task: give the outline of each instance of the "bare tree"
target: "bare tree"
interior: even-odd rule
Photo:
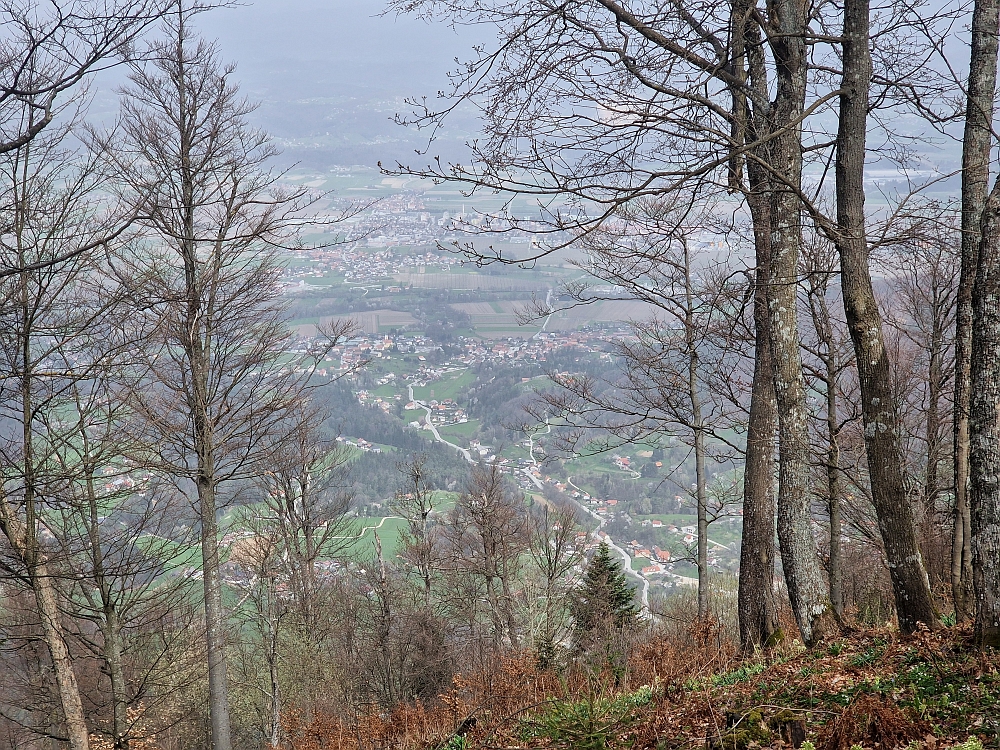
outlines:
[[[781,0],[760,8],[748,3],[626,4],[611,0],[588,4],[507,0],[471,4],[458,0],[396,0],[394,9],[445,16],[451,23],[492,23],[500,33],[501,43],[495,51],[484,47],[455,75],[449,103],[437,111],[418,101],[415,122],[436,128],[459,101],[473,99],[481,105],[487,136],[471,144],[471,163],[415,169],[400,166],[394,171],[430,175],[478,189],[506,191],[537,197],[537,219],[548,223],[547,242],[525,257],[505,257],[494,250],[465,249],[482,261],[525,262],[613,225],[632,203],[652,198],[696,203],[732,189],[744,195],[754,228],[754,267],[762,302],[767,299],[767,321],[758,326],[757,352],[768,351],[752,398],[777,401],[776,411],[761,402],[751,412],[755,421],[747,523],[766,524],[771,503],[767,438],[771,418],[777,417],[780,447],[778,528],[785,574],[799,627],[806,642],[819,641],[831,626],[825,589],[810,532],[808,420],[800,358],[796,308],[797,255],[801,246],[802,180],[804,119],[827,105],[832,95],[820,92],[807,103],[809,60],[806,40],[814,36],[804,7],[795,0]],[[766,642],[773,627],[766,593],[744,597],[750,641]],[[485,232],[518,231],[524,220],[507,211],[485,223]],[[760,572],[745,579],[748,585],[770,585],[771,578]],[[770,532],[761,525],[746,537],[765,544]],[[774,391],[763,383],[771,373]]]
[[[120,63],[132,53],[136,38],[162,15],[168,3],[161,0],[70,0],[39,4],[5,0],[0,6],[0,24],[4,29],[0,52],[0,153],[10,152],[26,145],[52,123],[57,114],[57,99],[71,93],[92,73]]]
[[[160,323],[145,354],[151,378],[135,394],[132,405],[146,425],[141,436],[160,469],[176,478],[179,487],[192,493],[200,522],[213,748],[227,750],[231,747],[225,652],[225,612],[222,601],[218,515],[227,482],[260,475],[260,459],[270,452],[295,408],[309,374],[282,359],[289,337],[281,307],[275,251],[293,234],[293,220],[304,207],[304,193],[282,191],[267,164],[275,152],[266,135],[251,128],[246,119],[253,107],[241,99],[232,81],[232,67],[222,67],[213,46],[194,37],[188,26],[190,11],[178,4],[166,23],[167,38],[154,48],[153,62],[134,70],[124,96],[114,153],[128,193],[135,201],[152,244],[133,259],[148,272],[132,292]]]
[[[845,417],[841,404],[844,372],[853,365],[853,357],[845,350],[846,336],[830,310],[830,282],[837,272],[835,249],[820,236],[807,243],[803,258],[806,303],[813,335],[803,339],[803,347],[813,360],[805,363],[811,386],[823,400],[820,420],[823,424],[819,441],[823,454],[822,461],[824,478],[819,492],[827,511],[829,526],[828,558],[827,569],[829,579],[831,607],[838,617],[842,616],[844,606],[842,549],[842,504],[845,492],[841,453],[841,433],[850,416]]]
[[[450,513],[443,532],[448,546],[448,565],[457,573],[483,583],[490,618],[493,644],[497,647],[504,645],[517,649],[521,641],[521,627],[516,618],[515,595],[523,556],[527,549],[526,509],[521,494],[509,486],[498,464],[473,467],[469,484]]]
[[[176,639],[164,631],[161,648],[149,643],[143,660],[129,654],[137,644],[137,631],[189,593],[189,582],[170,567],[170,560],[189,542],[186,531],[175,529],[177,498],[133,460],[123,425],[127,418],[122,385],[115,377],[130,365],[130,352],[136,341],[130,330],[124,335],[100,337],[101,349],[92,346],[90,358],[102,366],[93,368],[90,379],[75,379],[68,390],[70,419],[50,413],[46,421],[64,423],[52,457],[66,477],[58,489],[59,505],[45,522],[70,573],[61,584],[65,592],[65,609],[77,623],[76,638],[100,659],[108,680],[111,721],[91,728],[92,734],[107,733],[115,750],[127,750],[132,742],[146,739],[157,724],[144,704],[164,698],[155,691],[161,659],[174,647]],[[87,622],[96,625],[95,635],[88,634]],[[136,376],[132,373],[123,379],[127,382]],[[112,334],[107,325],[100,332]]]
[[[908,218],[903,234],[893,246],[887,264],[891,272],[892,307],[887,316],[888,323],[896,329],[914,355],[919,372],[917,382],[907,398],[900,392],[902,405],[917,417],[909,429],[918,447],[913,474],[922,479],[917,490],[922,494],[920,512],[921,542],[929,570],[946,580],[950,579],[950,561],[947,565],[938,553],[935,537],[939,538],[941,497],[950,486],[949,472],[942,470],[949,457],[947,422],[951,423],[952,410],[947,409],[952,398],[955,367],[949,354],[954,348],[956,300],[960,269],[960,238],[955,215],[948,207],[931,204]]]
[[[911,505],[907,501],[899,436],[899,419],[893,396],[891,368],[884,340],[883,319],[873,290],[866,225],[864,167],[867,156],[866,141],[874,70],[871,34],[871,12],[868,0],[848,0],[844,6],[842,25],[842,64],[835,166],[837,217],[830,235],[840,254],[841,282],[846,319],[854,346],[859,378],[872,494],[892,580],[900,629],[912,633],[919,623],[931,625],[937,620],[927,575],[918,546]]]
[[[256,639],[241,651],[242,661],[253,664],[261,655],[266,665],[266,686],[263,690],[262,733],[267,743],[273,748],[279,748],[281,743],[282,695],[279,676],[282,630],[291,610],[286,592],[281,591],[288,578],[288,569],[283,558],[287,553],[280,526],[272,523],[245,506],[242,510],[239,526],[245,535],[230,555],[230,560],[240,566],[244,574],[241,618],[255,631]],[[243,671],[253,672],[248,663]]]
[[[727,401],[722,370],[731,341],[723,308],[732,301],[726,261],[704,258],[695,250],[693,231],[654,203],[633,223],[623,216],[617,228],[594,232],[586,239],[587,256],[586,267],[595,277],[612,283],[622,294],[660,308],[666,315],[631,324],[634,340],[622,340],[614,346],[621,365],[620,372],[606,382],[584,377],[555,378],[562,391],[542,395],[546,409],[580,430],[570,434],[574,440],[586,439],[595,429],[612,437],[588,441],[602,449],[629,442],[679,437],[691,445],[695,463],[695,500],[697,523],[698,614],[703,618],[709,615],[708,524],[709,459],[713,453],[722,462],[739,450],[722,436],[734,423],[731,404]],[[601,299],[584,282],[576,282],[567,290],[579,305]],[[668,225],[657,233],[657,223]],[[661,219],[653,214],[663,211]]]
[[[34,595],[62,706],[66,737],[74,750],[88,747],[89,734],[61,613],[60,595],[56,583],[60,564],[46,539],[67,477],[56,459],[61,445],[72,438],[73,429],[60,418],[61,409],[72,411],[74,385],[91,377],[101,365],[101,347],[92,345],[112,329],[113,305],[95,292],[90,279],[101,272],[91,251],[94,236],[104,236],[115,215],[99,211],[94,194],[104,185],[101,171],[64,145],[70,131],[68,125],[4,154],[3,163],[2,267],[20,269],[0,281],[0,357],[0,401],[5,427],[1,443],[3,475],[0,490],[0,526],[9,541],[21,568],[18,574]]]
[[[429,485],[423,457],[418,456],[409,462],[402,463],[399,467],[405,478],[405,488],[397,492],[391,505],[392,510],[406,521],[407,527],[401,534],[400,541],[402,548],[401,556],[414,570],[422,583],[425,605],[430,606],[432,586],[435,570],[440,564],[440,553],[439,534],[432,524],[431,515],[435,513],[434,492]]]
[[[346,545],[348,524],[346,518],[351,500],[346,480],[348,456],[337,443],[325,439],[321,430],[321,415],[315,411],[315,404],[304,398],[291,413],[291,419],[281,426],[274,449],[267,458],[266,467],[256,481],[264,496],[265,520],[272,524],[280,538],[280,550],[294,599],[307,632],[314,626],[318,592],[317,562],[338,556]]]
[[[528,526],[530,554],[544,581],[544,608],[540,630],[535,645],[539,666],[546,668],[554,664],[556,653],[556,645],[560,638],[560,619],[558,615],[560,602],[565,600],[574,583],[566,578],[571,570],[583,560],[582,547],[576,538],[583,532],[576,516],[576,509],[570,504],[551,508],[546,501],[537,513],[529,517]]]

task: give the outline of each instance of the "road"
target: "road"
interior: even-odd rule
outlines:
[[[432,434],[436,440],[455,449],[462,454],[465,459],[470,463],[476,463],[468,450],[448,441],[441,437],[437,429],[433,424],[431,420],[431,411],[430,407],[421,401],[415,399],[413,392],[413,383],[407,383],[409,401],[410,401],[424,409],[426,413],[426,423]]]
[[[328,537],[331,539],[361,539],[369,530],[374,531],[381,529],[382,525],[388,520],[402,518],[398,516],[385,516],[387,517],[382,517],[378,524],[374,526],[364,526],[357,535],[338,536]]]
[[[624,549],[616,544],[611,536],[605,532],[604,541],[608,542],[608,546],[622,556],[626,572],[632,575],[640,581],[642,586],[640,600],[644,611],[648,614],[649,608],[649,581],[643,576],[632,568],[632,558]],[[602,517],[583,504],[583,503],[573,500],[582,510],[598,520],[599,524],[598,530],[603,528],[607,522],[607,519]],[[571,477],[567,477],[567,484],[575,488],[579,491],[579,488],[572,484]]]
[[[555,311],[551,304],[551,300],[553,292],[553,288],[548,288],[546,297],[545,304],[549,311],[548,315],[545,318],[539,331],[534,334],[532,338],[534,339],[538,339],[542,337],[551,318]]]
[[[528,437],[529,445],[529,456],[534,466],[538,467],[538,462],[535,458],[533,453],[534,449],[534,443],[533,434],[529,433]],[[551,433],[551,425],[548,418],[546,418],[546,430],[543,434],[547,434]]]

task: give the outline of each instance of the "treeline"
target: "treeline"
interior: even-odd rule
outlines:
[[[337,289],[337,296],[303,296],[289,305],[289,313],[292,318],[309,318],[333,315],[348,315],[381,309],[388,309],[410,313],[421,322],[421,328],[428,325],[453,325],[459,327],[468,327],[472,321],[468,314],[453,309],[449,305],[460,302],[478,301],[481,296],[474,293],[432,289],[412,288],[405,292],[382,296],[373,290],[353,289]]]

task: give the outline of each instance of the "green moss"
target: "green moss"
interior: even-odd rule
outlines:
[[[772,732],[759,709],[755,709],[740,717],[731,717],[732,725],[723,735],[709,745],[720,750],[748,750],[751,744],[762,745],[770,744],[774,737]]]
[[[784,630],[779,626],[768,638],[764,645],[766,649],[774,648],[785,640],[785,635]]]

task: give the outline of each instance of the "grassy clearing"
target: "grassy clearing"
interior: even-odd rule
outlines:
[[[438,430],[442,437],[451,437],[458,438],[464,441],[464,445],[468,445],[469,440],[478,430],[480,425],[479,420],[471,420],[467,422],[451,425],[447,425],[443,427],[439,427]]]
[[[475,381],[476,376],[473,372],[467,370],[457,373],[451,373],[436,381],[431,382],[426,386],[414,387],[413,392],[416,399],[425,401],[434,400],[442,401],[448,399],[459,401],[464,397],[470,387]]]
[[[381,544],[383,559],[390,560],[396,556],[398,549],[400,532],[405,529],[406,523],[403,519],[390,517],[381,518],[374,517],[357,519],[345,535],[353,538],[346,540],[338,540],[338,545],[343,545],[342,556],[360,559],[372,559],[375,554],[374,536],[376,530]]]

